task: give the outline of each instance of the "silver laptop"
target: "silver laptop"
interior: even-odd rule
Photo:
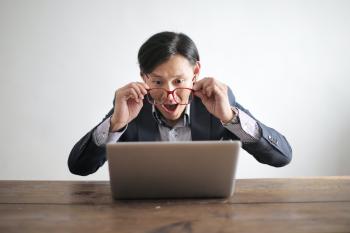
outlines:
[[[185,198],[223,198],[231,196],[234,191],[234,183],[239,151],[241,145],[240,141],[190,141],[188,142],[120,142],[107,145],[107,156],[109,167],[110,181],[112,194],[115,199],[132,199]]]

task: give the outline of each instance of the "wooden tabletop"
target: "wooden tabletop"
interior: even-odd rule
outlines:
[[[187,232],[293,232],[350,232],[350,176],[345,177],[326,177],[279,179],[237,179],[235,195],[228,199],[195,199],[114,201],[111,196],[109,182],[69,181],[0,181],[0,232],[82,232],[86,233],[91,232],[143,232],[148,233]]]

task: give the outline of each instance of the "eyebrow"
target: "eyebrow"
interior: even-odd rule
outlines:
[[[152,74],[151,72],[150,76],[152,77],[165,79],[164,78],[164,77],[160,75],[156,74]],[[183,77],[184,74],[180,74],[176,75],[170,77],[175,78]]]

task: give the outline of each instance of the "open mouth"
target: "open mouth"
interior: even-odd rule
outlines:
[[[166,111],[170,112],[174,112],[177,108],[178,104],[163,104],[163,108],[164,107]]]

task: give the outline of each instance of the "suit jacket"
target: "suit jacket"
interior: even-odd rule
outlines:
[[[248,110],[244,109],[240,104],[235,101],[235,98],[231,90],[228,91],[231,106],[234,106],[245,112],[257,121],[263,135],[258,142],[242,144],[242,148],[255,157],[256,160],[262,163],[277,167],[283,166],[289,163],[292,157],[292,150],[286,138],[275,130],[266,126],[253,117]],[[106,147],[96,145],[93,139],[93,132],[98,124],[75,144],[69,156],[68,163],[69,170],[74,174],[81,175],[88,175],[97,171],[106,161]],[[195,97],[191,103],[190,120],[191,135],[193,141],[202,140],[239,140],[238,137],[222,126],[220,120],[208,112],[198,97]],[[159,135],[158,124],[154,118],[152,112],[152,106],[145,100],[142,108],[138,116],[128,124],[127,128],[118,141],[154,141]],[[107,118],[113,114],[113,108],[105,117],[100,124]]]

